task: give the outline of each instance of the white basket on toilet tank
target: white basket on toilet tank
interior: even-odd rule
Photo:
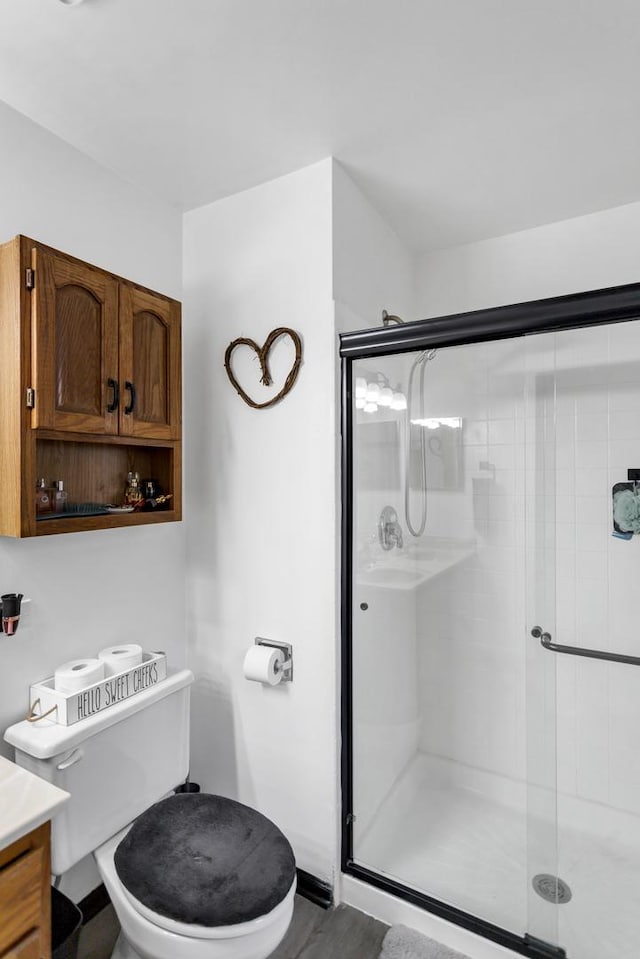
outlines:
[[[166,655],[160,652],[143,653],[142,663],[122,672],[92,684],[83,689],[68,693],[59,691],[54,688],[54,676],[31,685],[30,690],[30,720],[36,722],[45,717],[63,725],[71,725],[112,707],[119,703],[136,695],[164,680],[167,674]]]

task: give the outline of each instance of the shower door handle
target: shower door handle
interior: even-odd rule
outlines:
[[[623,654],[611,653],[611,652],[580,647],[563,645],[553,643],[551,634],[545,631],[539,626],[534,626],[531,631],[532,637],[540,640],[542,646],[549,651],[588,658],[639,666],[640,664],[640,657]]]

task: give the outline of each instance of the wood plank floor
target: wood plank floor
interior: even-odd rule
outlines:
[[[296,895],[293,921],[283,941],[269,959],[373,959],[377,959],[388,926],[348,906],[325,910]],[[110,906],[103,910],[82,929],[78,959],[109,959],[119,931],[119,926],[114,909]]]
[[[378,959],[383,939],[388,927],[384,924],[351,907],[342,905],[334,909],[325,910],[296,895],[294,915],[291,925],[282,943],[272,955],[271,959],[363,959]]]

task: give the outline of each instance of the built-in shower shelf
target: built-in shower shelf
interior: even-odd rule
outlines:
[[[378,587],[388,589],[412,590],[458,565],[476,552],[475,541],[464,541],[458,544],[445,546],[425,544],[394,550],[392,555],[386,555],[377,562],[373,561],[368,566],[357,571],[356,580],[358,585]]]

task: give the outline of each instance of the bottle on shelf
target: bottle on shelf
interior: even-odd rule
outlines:
[[[127,475],[127,479],[125,487],[124,498],[125,505],[138,506],[144,502],[144,497],[142,492],[139,473],[136,471],[129,471]]]
[[[56,513],[62,513],[66,511],[67,498],[68,494],[64,489],[64,484],[63,480],[54,480],[52,484],[52,493],[51,497],[52,503],[52,511]]]
[[[51,494],[52,490],[48,486],[45,478],[39,478],[36,483],[35,504],[36,514],[40,515],[48,513],[52,510]]]

